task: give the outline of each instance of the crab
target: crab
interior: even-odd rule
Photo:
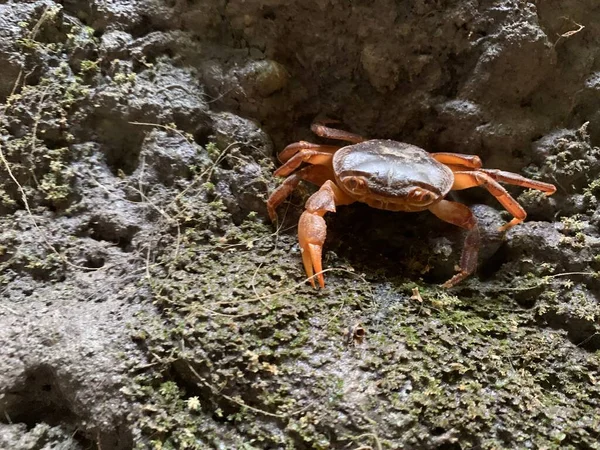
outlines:
[[[526,219],[526,212],[499,182],[538,190],[549,196],[557,190],[552,184],[530,179],[514,173],[493,169],[483,169],[479,156],[454,153],[430,153],[414,145],[397,141],[377,139],[368,140],[356,134],[330,127],[331,121],[314,122],[310,129],[320,137],[347,142],[351,145],[324,145],[301,141],[290,144],[278,156],[283,165],[274,172],[274,176],[287,177],[267,200],[267,210],[272,221],[277,222],[276,209],[292,192],[302,180],[321,186],[306,202],[304,211],[299,219],[298,234],[304,268],[312,286],[316,288],[315,277],[322,289],[325,285],[322,266],[322,251],[326,236],[326,224],[323,216],[328,212],[335,212],[337,206],[361,202],[374,208],[392,211],[414,212],[428,210],[440,219],[467,230],[457,273],[441,286],[448,288],[453,287],[475,271],[480,243],[480,237],[476,217],[466,205],[445,199],[448,192],[479,186],[486,188],[514,218],[499,228],[505,231]]]

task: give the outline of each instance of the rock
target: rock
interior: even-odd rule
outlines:
[[[0,342],[0,448],[9,448],[273,448],[536,448],[597,446],[600,400],[598,318],[600,221],[598,207],[598,47],[593,37],[600,14],[592,0],[557,2],[384,0],[344,2],[338,0],[203,2],[38,0],[0,4],[0,97],[4,103],[0,112]],[[391,138],[431,150],[478,154],[486,165],[557,184],[558,192],[550,198],[514,186],[506,188],[526,209],[529,218],[503,235],[496,230],[508,217],[484,188],[451,193],[448,198],[471,206],[483,235],[478,272],[451,291],[438,287],[453,274],[464,242],[464,231],[429,214],[381,211],[356,203],[327,214],[328,236],[322,253],[327,288],[318,290],[307,284],[297,237],[297,221],[312,187],[303,182],[280,210],[281,224],[266,223],[265,201],[280,180],[273,179],[277,151],[298,139],[344,146],[311,135],[309,125],[317,116],[341,119],[340,127],[373,138]],[[349,339],[358,328],[365,336]]]

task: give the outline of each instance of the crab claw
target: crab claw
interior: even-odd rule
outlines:
[[[323,217],[312,212],[304,211],[299,220],[298,233],[299,241],[301,249],[303,262],[307,276],[308,276],[313,287],[316,287],[314,274],[317,273],[316,277],[321,288],[325,287],[324,278],[322,273],[322,249],[326,236],[326,224]]]

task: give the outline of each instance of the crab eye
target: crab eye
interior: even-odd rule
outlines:
[[[350,191],[356,193],[360,193],[365,192],[368,190],[366,181],[362,177],[357,177],[351,176],[353,177],[348,177],[342,180],[345,187]]]
[[[411,200],[415,203],[419,203],[426,204],[430,203],[436,199],[435,195],[431,191],[421,188],[417,187],[410,191],[409,196]]]

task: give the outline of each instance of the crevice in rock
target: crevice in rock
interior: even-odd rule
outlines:
[[[77,428],[78,417],[72,412],[70,401],[65,393],[60,388],[53,368],[45,364],[30,368],[26,373],[23,382],[6,390],[5,396],[0,406],[0,420],[4,423],[24,423],[29,430],[41,423],[68,428],[74,437],[83,448],[95,448],[95,444],[84,436]]]
[[[555,311],[549,311],[538,317],[542,323],[554,329],[561,329],[567,331],[567,335],[569,339],[573,344],[590,352],[594,352],[600,350],[600,334],[597,330],[596,325],[592,321],[559,313]]]
[[[87,229],[86,230],[88,236],[97,241],[105,241],[117,245],[123,252],[132,252],[132,240],[139,230],[139,228],[133,225],[125,225],[110,221],[110,219],[103,216],[94,216],[89,220]],[[101,260],[95,260],[94,258],[95,263],[99,264]]]

